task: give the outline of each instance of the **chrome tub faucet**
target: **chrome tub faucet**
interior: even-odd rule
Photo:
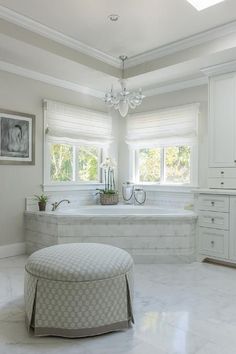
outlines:
[[[70,204],[70,201],[66,199],[65,199],[61,200],[62,201],[52,203],[52,210],[50,211],[56,211],[56,210],[62,202],[68,202],[66,203]]]

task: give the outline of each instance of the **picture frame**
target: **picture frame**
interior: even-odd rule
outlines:
[[[0,164],[7,165],[35,165],[35,115],[25,113],[17,112],[0,108]]]

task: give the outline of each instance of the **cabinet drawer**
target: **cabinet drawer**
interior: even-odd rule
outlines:
[[[199,210],[219,211],[220,212],[228,212],[229,210],[229,197],[227,196],[221,195],[201,194],[199,196],[199,201],[198,206]]]
[[[236,189],[236,178],[208,178],[208,182],[209,188],[224,189]]]
[[[200,253],[209,256],[211,256],[219,258],[228,258],[228,240],[229,236],[228,232],[229,231],[212,229],[201,227],[199,229],[199,249]]]
[[[229,226],[229,215],[228,213],[224,213],[207,211],[200,211],[198,221],[199,219],[199,226],[210,228],[214,228],[219,229],[228,230]]]
[[[208,177],[211,178],[222,178],[220,179],[229,178],[235,178],[236,180],[236,168],[209,168],[208,171]]]

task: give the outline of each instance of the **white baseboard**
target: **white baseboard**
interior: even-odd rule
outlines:
[[[18,242],[20,243],[11,244],[0,246],[0,259],[9,257],[21,255],[25,254],[26,247],[25,242]]]

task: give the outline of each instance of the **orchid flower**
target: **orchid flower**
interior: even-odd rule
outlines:
[[[108,169],[113,170],[116,166],[116,162],[109,157],[105,157],[107,158],[101,163],[100,167],[107,170]]]

